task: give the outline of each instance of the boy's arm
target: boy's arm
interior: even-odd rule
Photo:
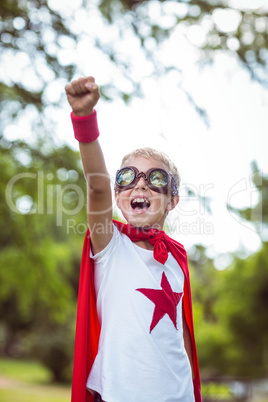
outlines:
[[[88,221],[91,234],[91,245],[94,254],[103,250],[112,238],[112,199],[109,175],[107,171],[103,154],[98,139],[91,142],[79,142],[79,147],[88,189]],[[93,77],[81,78],[72,82],[65,87],[67,98],[73,110],[73,115],[79,117],[92,115],[94,112],[94,107],[97,103],[100,96],[98,87]]]

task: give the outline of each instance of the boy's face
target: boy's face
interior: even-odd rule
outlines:
[[[168,212],[176,206],[179,200],[178,196],[165,195],[152,190],[148,187],[147,182],[142,176],[134,187],[120,192],[116,192],[115,195],[116,202],[127,222],[132,225],[138,227],[154,227],[160,230],[163,228],[164,222]],[[141,172],[146,172],[150,169],[155,168],[160,168],[166,170],[168,170],[166,166],[161,162],[157,160],[144,158],[145,157],[136,157],[128,160],[124,166],[134,166]]]

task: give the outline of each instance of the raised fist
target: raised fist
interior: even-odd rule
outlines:
[[[92,114],[94,106],[96,105],[100,97],[99,89],[93,77],[84,77],[77,79],[66,85],[65,89],[68,101],[73,110],[74,115],[79,116],[86,116]]]

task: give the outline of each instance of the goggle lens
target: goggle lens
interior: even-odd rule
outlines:
[[[149,180],[151,184],[155,187],[160,188],[166,187],[168,185],[169,179],[168,175],[167,174],[164,170],[154,170],[150,173],[149,178]]]
[[[122,186],[126,186],[132,183],[136,176],[134,170],[130,168],[126,167],[126,168],[121,169],[118,173],[116,177],[116,181],[118,185]]]
[[[149,187],[154,188],[161,189],[165,189],[168,185],[170,179],[168,174],[165,170],[161,169],[151,169],[146,173],[136,171],[136,169],[131,167],[126,167],[121,169],[117,172],[116,179],[116,184],[121,187],[127,187],[132,185],[133,187],[134,182],[138,181],[141,176],[147,180]]]

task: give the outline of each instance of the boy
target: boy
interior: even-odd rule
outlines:
[[[134,151],[125,157],[116,175],[115,190],[115,199],[128,225],[112,221],[112,197],[109,177],[98,140],[98,129],[95,108],[100,96],[98,88],[93,77],[77,79],[66,86],[66,94],[73,111],[72,118],[75,136],[79,143],[81,157],[88,186],[88,218],[89,228],[85,240],[81,265],[78,304],[72,395],[72,402],[104,401],[109,402],[186,402],[201,401],[199,370],[193,328],[192,309],[189,276],[186,253],[182,245],[169,238],[162,230],[166,216],[179,202],[178,188],[180,179],[176,168],[166,155],[149,148]]]

